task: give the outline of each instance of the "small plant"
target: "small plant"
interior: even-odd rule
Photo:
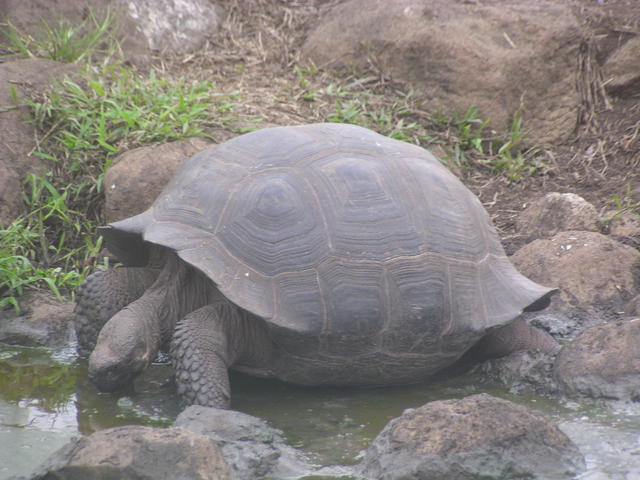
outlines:
[[[69,189],[61,193],[53,187],[48,178],[29,174],[26,178],[25,201],[30,210],[28,214],[18,218],[6,228],[0,230],[0,302],[0,308],[10,305],[19,313],[18,297],[24,294],[25,289],[46,287],[60,298],[62,292],[75,290],[82,281],[97,258],[102,245],[102,238],[94,241],[89,232],[93,232],[93,226],[83,214],[69,209],[67,205]]]
[[[614,210],[607,217],[603,218],[603,222],[611,222],[620,219],[620,217],[626,213],[632,213],[640,216],[640,202],[634,200],[632,196],[631,185],[627,183],[625,193],[621,195],[613,194],[610,197],[614,205]]]
[[[404,94],[397,92],[392,102],[384,95],[368,89],[364,86],[373,81],[376,77],[364,77],[345,85],[332,83],[318,91],[318,96],[322,96],[326,100],[333,103],[333,110],[327,115],[326,120],[330,122],[356,124],[374,130],[386,136],[411,143],[420,143],[429,139],[428,135],[420,122],[413,118],[419,107],[419,101],[412,92]]]
[[[493,145],[497,145],[497,153],[491,159],[489,163],[494,169],[504,172],[509,180],[514,182],[519,180],[523,176],[530,175],[536,172],[539,167],[539,161],[537,158],[539,150],[535,148],[524,149],[522,144],[525,137],[522,125],[522,106],[515,111],[508,133],[494,141]]]
[[[6,47],[16,55],[27,57],[41,57],[67,63],[75,63],[82,62],[99,52],[108,56],[117,49],[117,43],[109,35],[114,19],[113,15],[109,9],[100,20],[90,8],[88,18],[78,25],[73,26],[63,20],[53,26],[43,19],[41,23],[43,35],[39,38],[35,39],[18,29],[10,23],[0,29],[3,34],[8,41]]]

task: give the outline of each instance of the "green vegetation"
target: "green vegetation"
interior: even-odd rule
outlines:
[[[614,205],[613,211],[601,220],[605,222],[611,222],[619,219],[626,213],[632,213],[640,216],[640,202],[633,199],[632,194],[631,185],[627,184],[626,188],[624,193],[620,195],[616,194],[611,194],[611,200]]]
[[[37,43],[9,26],[10,49],[29,56],[46,52],[54,59],[86,63],[83,81],[65,79],[42,98],[26,100],[39,132],[44,132],[33,153],[49,162],[51,172],[45,176],[28,175],[24,182],[24,200],[29,212],[0,231],[0,308],[10,305],[19,311],[18,297],[28,288],[47,287],[58,296],[76,289],[90,270],[98,265],[103,240],[94,238],[97,224],[101,223],[102,183],[105,172],[117,154],[133,147],[155,142],[163,142],[204,134],[203,127],[209,116],[207,111],[212,104],[212,84],[208,82],[188,82],[183,79],[171,80],[159,78],[153,73],[140,75],[121,66],[91,66],[87,63],[102,37],[107,34],[111,18],[98,22],[90,15],[93,31],[85,23],[76,28],[62,26],[56,30],[46,27],[46,42]],[[216,96],[214,107],[227,112],[231,107],[226,96]],[[19,103],[14,93],[14,104]]]
[[[108,56],[117,50],[117,44],[109,35],[114,19],[113,15],[108,9],[100,19],[90,9],[87,20],[78,25],[70,25],[64,20],[53,26],[42,20],[42,37],[35,39],[22,32],[10,23],[0,31],[9,40],[6,46],[15,56],[48,58],[54,60],[67,63],[75,63],[85,61],[98,53]]]
[[[396,92],[391,101],[389,96],[368,87],[376,81],[376,77],[363,77],[345,84],[331,83],[323,88],[313,92],[313,101],[321,101],[333,106],[333,110],[328,112],[324,121],[359,125],[368,128],[395,139],[417,144],[427,142],[430,138],[425,127],[419,118],[420,100],[412,93]],[[312,91],[306,94],[311,95]]]

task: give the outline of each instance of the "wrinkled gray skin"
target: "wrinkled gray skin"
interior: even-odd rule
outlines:
[[[89,373],[91,381],[102,391],[113,391],[128,384],[151,363],[162,345],[170,344],[179,394],[184,404],[228,408],[231,396],[228,373],[231,368],[261,376],[284,378],[303,378],[306,372],[291,373],[296,363],[289,363],[270,338],[263,320],[239,308],[224,298],[209,279],[167,251],[165,263],[158,275],[158,269],[125,267],[99,272],[89,277],[80,291],[76,311],[76,327],[80,341],[79,352],[90,352]],[[552,337],[519,319],[488,334],[476,346],[475,356],[495,357],[526,349],[555,352],[559,347]],[[105,322],[104,303],[123,307]],[[101,329],[97,340],[84,332],[88,329],[94,331]],[[101,307],[93,311],[88,307],[92,303]],[[139,298],[132,299],[132,292],[139,292]],[[546,306],[542,303],[531,307],[537,309]],[[143,291],[154,278],[153,284]]]

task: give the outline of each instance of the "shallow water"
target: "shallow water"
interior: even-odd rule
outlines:
[[[474,393],[485,392],[521,403],[552,416],[580,448],[587,460],[588,470],[579,480],[640,480],[640,405],[621,405],[615,408],[584,406],[574,403],[562,405],[540,397],[510,395],[499,389],[478,385],[477,379],[468,376],[426,385],[373,389],[304,388],[242,376],[233,376],[233,408],[268,420],[283,431],[291,444],[304,450],[317,465],[349,464],[357,462],[358,456],[389,420],[401,414],[404,409],[419,406],[432,400],[463,397]],[[166,365],[155,365],[128,391],[115,394],[100,394],[86,381],[86,363],[76,358],[72,348],[58,350],[0,346],[0,480],[16,475],[29,475],[39,463],[79,432],[87,434],[99,429],[125,424],[170,425],[180,410],[171,380],[171,368]]]

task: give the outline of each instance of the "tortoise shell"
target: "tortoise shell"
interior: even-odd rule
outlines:
[[[552,291],[520,275],[507,258],[488,215],[478,199],[428,151],[417,146],[385,137],[364,128],[343,124],[314,124],[263,129],[238,137],[193,156],[185,162],[153,204],[145,213],[112,224],[105,232],[108,246],[127,265],[141,265],[146,261],[147,242],[173,249],[181,259],[205,274],[230,301],[264,320],[275,342],[290,355],[306,359],[308,364],[350,361],[357,372],[359,364],[377,363],[398,364],[386,372],[402,381],[416,373],[406,372],[407,363],[426,370],[425,376],[450,364],[472,346],[488,329],[509,323],[527,307]],[[350,381],[348,370],[342,383],[372,383],[373,377]],[[381,374],[370,368],[369,377]]]

